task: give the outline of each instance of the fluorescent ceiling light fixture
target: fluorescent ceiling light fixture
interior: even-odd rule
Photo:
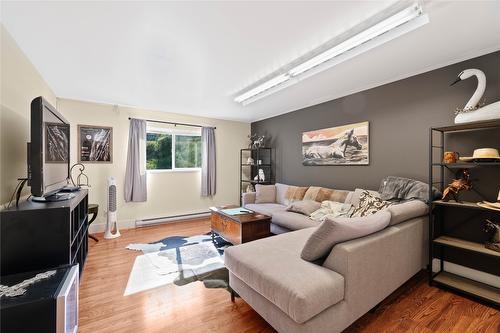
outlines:
[[[240,103],[250,98],[263,92],[284,82],[290,79],[290,76],[287,74],[282,74],[267,81],[248,91],[238,96],[234,99],[235,101]]]
[[[310,76],[342,62],[411,31],[429,22],[428,16],[423,14],[423,10],[420,4],[416,3],[403,9],[360,32],[329,48],[298,64],[287,66],[288,70],[281,70],[280,74],[237,96],[234,101],[246,105],[297,82],[302,79]],[[283,84],[289,80],[288,84]]]

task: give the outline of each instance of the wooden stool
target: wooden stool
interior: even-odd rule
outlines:
[[[98,213],[98,208],[100,207],[96,204],[89,204],[88,207],[88,214],[93,214],[92,218],[88,221],[89,226],[97,217]],[[94,236],[89,234],[88,236],[94,240],[94,241],[98,242],[98,239]]]

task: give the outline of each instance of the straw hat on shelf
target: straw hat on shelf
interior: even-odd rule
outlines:
[[[473,153],[473,156],[467,157],[460,157],[460,160],[466,162],[471,162],[475,161],[482,162],[489,161],[496,162],[500,162],[500,156],[498,150],[494,148],[481,148],[479,149],[475,149]]]

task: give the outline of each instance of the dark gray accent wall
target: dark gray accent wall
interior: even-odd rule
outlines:
[[[344,97],[264,120],[252,123],[252,133],[264,134],[269,138],[268,145],[275,148],[276,181],[299,185],[317,185],[344,189],[365,188],[378,189],[381,179],[388,175],[395,175],[428,181],[428,156],[429,128],[433,126],[449,125],[453,124],[454,110],[465,105],[475,89],[477,82],[473,77],[450,88],[450,84],[463,69],[476,68],[483,70],[487,77],[487,86],[485,96],[487,104],[500,100],[500,51],[489,54]],[[370,121],[370,164],[366,166],[302,166],[301,132],[349,124],[363,121]],[[500,132],[491,131],[459,140],[454,147],[465,155],[471,154],[474,147],[489,146],[500,149]],[[490,185],[488,191],[490,197],[495,190]],[[390,66],[389,58],[386,66]]]

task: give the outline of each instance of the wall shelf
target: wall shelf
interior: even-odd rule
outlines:
[[[271,184],[271,181],[263,181],[247,180],[242,180],[240,181],[244,183],[259,184]]]
[[[500,289],[477,281],[472,280],[447,272],[443,271],[434,277],[433,281],[439,284],[475,297],[479,298],[483,300],[494,304],[499,307],[500,303]]]
[[[464,162],[457,163],[459,162],[455,163],[433,163],[432,166],[441,166],[445,167],[449,169],[464,169],[479,168],[500,167],[500,162],[468,162],[470,163]]]
[[[445,132],[471,131],[481,130],[493,128],[500,128],[500,120],[495,120],[493,121],[485,121],[470,123],[454,125],[446,126],[434,127],[430,129],[434,131]]]
[[[243,166],[261,167],[271,167],[271,164],[240,164]]]
[[[483,244],[449,236],[441,236],[433,240],[434,243],[441,245],[453,247],[475,252],[500,258],[500,252],[498,252],[485,248]]]
[[[436,200],[432,202],[434,205],[441,206],[447,206],[459,208],[470,209],[474,209],[492,212],[492,210],[480,206],[475,202],[469,202],[467,201],[457,202],[450,200],[451,201]]]

